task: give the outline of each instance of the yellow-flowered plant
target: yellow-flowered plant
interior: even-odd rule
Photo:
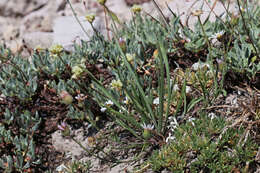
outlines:
[[[119,80],[114,80],[111,82],[111,86],[114,90],[115,89],[119,91],[121,90],[123,85],[121,81]]]
[[[51,54],[51,56],[59,56],[63,51],[64,50],[62,45],[56,44],[57,45],[53,45],[49,50]]]
[[[126,56],[126,58],[129,63],[133,63],[135,56],[135,54],[131,54],[127,53]]]
[[[96,15],[94,14],[89,14],[85,16],[86,20],[90,23],[92,24],[94,22]]]
[[[84,71],[82,67],[83,66],[77,65],[75,66],[73,66],[72,69],[72,73],[73,73],[72,77],[73,79],[77,79]]]
[[[203,12],[202,10],[201,10],[196,10],[192,12],[192,15],[195,16],[199,16],[204,13]]]
[[[133,7],[131,9],[133,13],[140,13],[142,11],[142,7],[138,5],[133,5]]]
[[[97,1],[100,5],[104,5],[106,2],[106,0],[97,0]]]

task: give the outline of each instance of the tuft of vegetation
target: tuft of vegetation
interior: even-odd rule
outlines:
[[[175,130],[175,138],[172,142],[153,154],[146,164],[150,164],[152,169],[156,172],[165,168],[173,172],[181,172],[185,171],[190,172],[233,172],[239,170],[243,172],[253,172],[256,170],[249,169],[249,165],[254,164],[254,158],[258,150],[258,145],[256,145],[252,139],[248,139],[242,146],[239,141],[245,129],[241,128],[240,129],[230,128],[223,134],[222,133],[227,124],[224,118],[211,118],[202,113],[200,118],[192,121],[184,123]]]

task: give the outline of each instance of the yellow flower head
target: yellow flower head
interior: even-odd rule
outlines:
[[[141,6],[137,5],[133,5],[131,9],[133,13],[140,13],[142,10]]]
[[[106,2],[106,0],[97,0],[97,1],[100,5],[104,5]]]
[[[121,81],[119,80],[112,80],[111,85],[112,88],[114,89],[121,90],[123,85]]]
[[[39,53],[40,52],[44,51],[44,47],[43,49],[42,47],[38,45],[38,46],[35,47],[35,51]]]
[[[63,49],[62,45],[56,44],[58,45],[53,45],[49,50],[52,55],[60,55],[62,53]]]
[[[132,63],[135,57],[135,54],[131,54],[127,53],[126,56],[127,61],[130,63]]]
[[[77,79],[79,75],[83,73],[84,71],[81,66],[77,65],[75,66],[73,66],[72,69],[72,73],[73,73],[72,77],[73,79]]]
[[[96,15],[94,14],[89,14],[85,16],[86,20],[90,23],[94,23],[93,22],[95,19]]]
[[[201,10],[196,10],[192,12],[192,15],[195,16],[199,16],[204,13],[203,12],[202,10]]]

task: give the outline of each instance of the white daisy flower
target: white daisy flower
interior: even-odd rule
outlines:
[[[114,105],[114,103],[110,100],[109,100],[105,102],[105,105],[110,106]]]
[[[144,122],[141,126],[145,129],[149,130],[153,130],[154,129],[154,125],[150,124],[146,124]]]
[[[222,30],[222,31],[216,33],[209,37],[209,39],[218,39],[216,40],[220,39],[224,34],[226,32]]]

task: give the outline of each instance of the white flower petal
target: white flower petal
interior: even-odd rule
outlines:
[[[175,84],[173,87],[173,91],[175,92],[179,90],[178,84]]]
[[[160,102],[159,97],[158,97],[153,100],[153,104],[158,105],[159,105],[159,100]]]
[[[103,107],[99,110],[102,112],[104,112],[108,109],[104,107]]]
[[[211,113],[208,114],[208,117],[212,120],[217,117],[216,114],[211,112]]]
[[[191,92],[192,90],[190,86],[186,86],[186,94]]]
[[[152,130],[154,129],[154,125],[150,124],[145,124],[144,122],[141,126],[145,129]]]
[[[105,105],[110,106],[112,106],[114,103],[110,100],[109,100],[105,102]]]

